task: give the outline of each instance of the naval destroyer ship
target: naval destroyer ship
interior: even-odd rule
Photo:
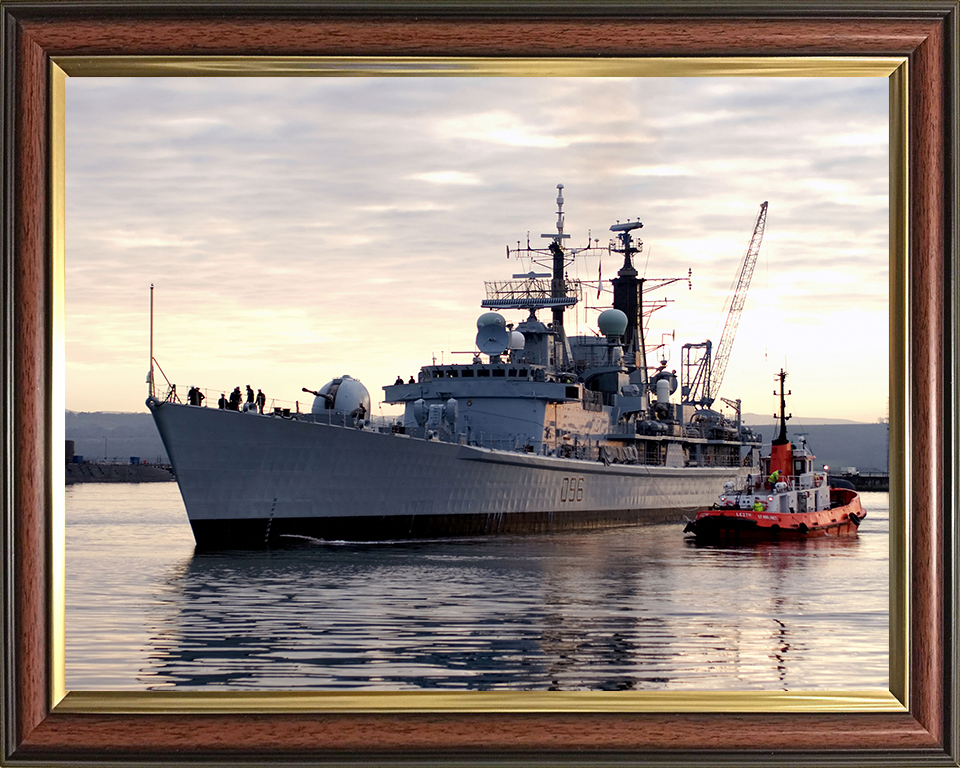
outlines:
[[[173,385],[161,397],[154,385],[152,348],[149,406],[170,459],[199,549],[261,548],[309,542],[380,541],[533,533],[675,521],[712,503],[726,482],[737,482],[759,462],[760,436],[701,402],[683,402],[676,373],[647,341],[649,316],[667,302],[644,299],[649,292],[691,277],[647,279],[633,265],[643,246],[637,235],[639,220],[613,224],[610,244],[601,250],[623,256],[623,265],[612,281],[613,307],[599,313],[597,335],[567,336],[563,313],[582,299],[584,286],[566,276],[566,266],[598,245],[570,248],[565,245],[563,185],[558,185],[556,232],[544,236],[547,247],[519,246],[512,252],[549,271],[514,275],[512,280],[487,283],[471,363],[424,365],[416,379],[384,386],[384,402],[404,405],[402,418],[370,419],[370,394],[361,382],[345,374],[314,391],[311,413],[219,409],[181,403]],[[505,311],[523,312],[518,322],[506,323]]]

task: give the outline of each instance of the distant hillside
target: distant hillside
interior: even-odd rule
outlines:
[[[744,423],[751,426],[760,425],[771,425],[776,423],[776,419],[771,415],[762,415],[751,413],[744,413],[741,417]],[[850,424],[862,424],[865,422],[860,422],[842,419],[836,419],[816,417],[811,419],[806,420],[819,425]]]
[[[107,459],[128,461],[131,456],[162,463],[169,461],[150,414],[106,412],[85,413],[66,411],[66,439],[75,441],[75,453],[94,460],[103,460],[106,452]],[[790,437],[795,443],[799,442],[799,433],[806,433],[809,448],[817,457],[816,467],[826,464],[832,468],[851,466],[862,470],[887,470],[887,428],[885,424],[840,423],[800,424],[794,419],[788,423]],[[761,434],[767,451],[775,430],[771,420],[765,421],[748,413],[744,421]]]
[[[789,421],[788,426],[788,436],[795,445],[799,444],[801,434],[806,436],[807,446],[816,457],[815,467],[819,468],[825,464],[836,471],[841,467],[855,467],[861,471],[888,471],[888,438],[887,425],[880,423],[865,424],[861,423],[799,424]],[[758,425],[746,422],[763,436],[765,453],[768,449],[778,427],[771,423]]]
[[[170,463],[150,413],[90,412],[79,412],[65,411],[65,438],[75,442],[74,452],[88,460],[120,460],[126,462],[133,456],[152,462]]]

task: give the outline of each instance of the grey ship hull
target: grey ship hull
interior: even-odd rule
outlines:
[[[298,539],[365,541],[544,532],[674,521],[713,503],[724,482],[739,476],[739,468],[620,465],[488,449],[351,427],[184,405],[147,401],[173,466],[198,547],[206,549],[255,548],[296,543]]]

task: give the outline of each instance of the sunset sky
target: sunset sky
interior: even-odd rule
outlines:
[[[743,399],[743,411],[772,415],[774,375],[786,366],[793,414],[809,423],[826,418],[873,422],[886,415],[888,390],[888,84],[884,78],[665,78],[302,77],[296,78],[69,78],[66,85],[66,409],[78,411],[146,411],[150,284],[155,284],[155,357],[178,390],[201,386],[211,399],[249,383],[273,398],[310,407],[301,387],[316,388],[342,373],[361,379],[377,404],[384,386],[432,361],[468,362],[474,342],[485,280],[505,280],[531,266],[506,257],[505,246],[554,231],[556,184],[563,183],[570,246],[608,242],[613,222],[639,217],[644,250],[636,266],[649,277],[694,276],[663,291],[673,302],[653,316],[647,340],[670,340],[670,367],[679,369],[681,344],[721,338],[724,308],[762,202],[770,201],[766,233],[720,396]],[[586,304],[567,314],[567,333],[589,333],[610,294],[596,301],[596,287],[585,290]],[[571,265],[568,276],[588,281],[613,278],[622,260],[606,254]],[[504,313],[510,323],[524,318],[520,311]]]

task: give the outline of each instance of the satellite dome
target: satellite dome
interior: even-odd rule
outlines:
[[[523,349],[525,345],[525,338],[522,332],[513,330],[510,334],[508,349],[515,350]]]
[[[370,415],[370,396],[365,386],[359,381],[346,374],[329,382],[319,389],[313,403],[311,411],[315,414],[328,413],[332,410],[335,414],[350,416],[362,408],[364,418]]]
[[[608,309],[600,314],[598,320],[598,326],[601,333],[605,336],[620,336],[624,335],[628,323],[628,319],[625,313],[617,309]]]
[[[498,313],[494,312],[486,312],[477,319],[477,328],[479,329],[485,326],[495,324],[505,328],[506,323],[504,317]]]
[[[496,323],[490,323],[479,328],[476,338],[476,343],[477,347],[482,353],[493,356],[502,354],[507,348],[511,339],[510,334],[507,330]]]

